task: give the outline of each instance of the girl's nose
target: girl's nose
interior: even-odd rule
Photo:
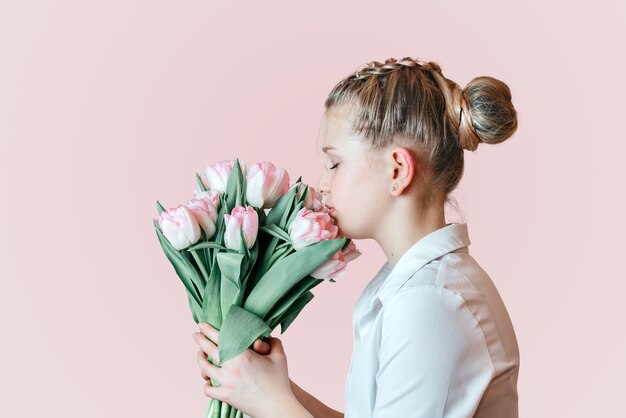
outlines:
[[[328,185],[327,180],[327,176],[323,174],[315,187],[315,188],[320,194],[325,195],[329,193]]]

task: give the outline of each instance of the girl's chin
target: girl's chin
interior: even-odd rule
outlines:
[[[335,225],[338,229],[337,236],[343,236],[345,235],[337,218],[336,217],[331,215],[332,219],[333,218]]]

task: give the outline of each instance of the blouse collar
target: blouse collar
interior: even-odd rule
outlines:
[[[381,269],[390,270],[389,274],[384,280],[379,290],[377,297],[384,306],[389,298],[395,294],[403,284],[425,265],[434,260],[446,254],[465,247],[468,247],[471,243],[468,232],[467,223],[450,223],[441,228],[431,232],[420,239],[414,244],[402,255],[393,268],[386,261]]]

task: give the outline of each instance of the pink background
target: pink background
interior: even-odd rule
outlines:
[[[492,276],[507,306],[516,329],[521,352],[520,411],[523,417],[617,417],[623,400],[626,344],[623,295],[626,290],[624,227],[625,84],[624,71],[625,8],[620,1],[434,2],[396,1],[295,2],[127,1],[19,1],[0,4],[0,233],[1,417],[201,417],[206,403],[191,333],[195,331],[182,285],[160,249],[152,225],[157,198],[169,207],[187,200],[195,184],[194,173],[217,160],[238,157],[249,162],[269,159],[313,185],[322,171],[314,149],[325,97],[335,83],[368,61],[408,55],[441,63],[444,74],[463,86],[475,76],[490,75],[508,83],[520,117],[516,136],[499,146],[480,146],[475,154],[466,151],[466,173],[455,194],[469,227],[472,254]],[[357,241],[363,253],[340,283],[326,283],[314,290],[316,296],[283,338],[293,380],[335,409],[344,410],[344,389],[352,348],[351,314],[354,302],[385,258],[373,241]],[[449,222],[464,219],[450,212]]]

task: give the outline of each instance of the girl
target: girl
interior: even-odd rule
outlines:
[[[280,339],[269,337],[269,344],[257,339],[252,348],[218,368],[206,360],[207,355],[217,360],[218,331],[204,323],[195,337],[201,348],[197,356],[203,378],[215,378],[222,386],[204,385],[206,396],[226,401],[253,418],[278,417],[344,417],[348,418],[417,417],[469,417],[512,418],[518,416],[517,384],[519,361],[517,341],[508,313],[490,277],[469,253],[470,240],[466,223],[445,223],[444,207],[461,178],[464,166],[464,149],[474,151],[480,143],[497,144],[512,136],[517,127],[517,117],[507,84],[490,77],[476,77],[463,89],[443,75],[439,64],[406,57],[399,61],[391,58],[382,63],[373,61],[337,84],[327,98],[319,136],[322,154],[329,165],[317,188],[324,195],[338,225],[352,239],[374,239],[381,247],[387,260],[357,300],[353,314],[354,349],[345,390],[345,415],[325,405],[289,379],[286,356]]]

